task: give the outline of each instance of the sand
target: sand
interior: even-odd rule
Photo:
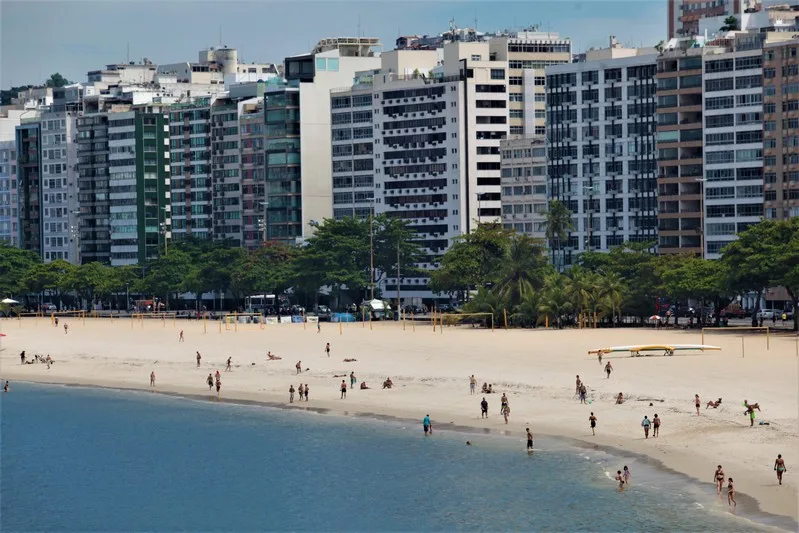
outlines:
[[[765,334],[747,333],[743,353],[741,332],[706,335],[705,343],[722,347],[720,352],[632,358],[627,354],[606,355],[615,368],[609,380],[589,349],[617,345],[664,343],[700,344],[700,333],[665,330],[485,330],[456,327],[434,332],[431,326],[385,323],[343,325],[324,323],[319,334],[314,324],[252,325],[219,331],[219,323],[195,321],[107,319],[60,319],[70,324],[69,335],[45,318],[0,321],[3,337],[0,365],[3,380],[19,380],[148,389],[150,372],[155,370],[157,391],[208,394],[206,379],[210,372],[222,371],[222,397],[288,403],[288,387],[302,382],[310,385],[310,402],[298,404],[347,414],[366,413],[420,419],[429,412],[435,428],[452,424],[506,431],[522,440],[525,426],[537,434],[558,435],[651,457],[669,468],[710,484],[717,463],[736,481],[736,491],[756,498],[763,512],[799,519],[799,404],[799,360],[795,336],[771,336],[767,351]],[[659,438],[644,439],[640,419],[657,413],[663,421]],[[49,371],[43,364],[20,365],[19,352],[24,349],[28,355],[49,353],[56,362]],[[340,375],[355,371],[358,383],[345,400],[339,400]],[[490,419],[480,420],[481,383],[490,382],[497,393],[488,396]],[[588,386],[590,405],[581,405],[573,393],[577,373]],[[788,467],[783,486],[778,486],[772,465],[780,452]],[[754,428],[743,414],[743,399],[761,404]],[[508,394],[512,411],[507,426],[499,413],[501,392]],[[592,437],[588,419],[591,410],[598,418],[597,435]],[[475,374],[479,393],[470,396],[467,377]],[[721,408],[705,410],[706,401],[724,397]],[[390,376],[396,388],[381,391],[380,384]],[[695,414],[694,393],[702,399],[701,415]],[[280,361],[266,361],[267,349],[284,358]],[[622,406],[613,404],[619,391],[628,399]],[[233,356],[233,371],[224,372],[226,357]],[[305,371],[298,377],[294,366],[299,359]],[[331,358],[324,355],[325,342],[331,342]],[[201,367],[196,368],[195,351],[203,355]],[[184,329],[185,343],[178,343],[178,330]],[[372,390],[357,390],[364,379]],[[343,358],[355,358],[358,362],[344,363]]]

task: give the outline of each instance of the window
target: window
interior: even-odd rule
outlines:
[[[711,152],[706,152],[706,160],[707,164],[722,164],[731,163],[735,161],[734,153],[731,149],[727,151]]]
[[[705,118],[706,124],[706,128],[710,128],[731,127],[735,125],[734,115],[730,114],[725,115],[718,115],[708,116]]]
[[[516,85],[520,86],[523,85],[523,77],[519,76],[510,76],[508,79],[510,85]]]
[[[705,73],[712,73],[732,71],[734,68],[734,62],[732,58],[727,59],[713,60],[705,62]]]
[[[711,97],[705,99],[705,105],[706,109],[711,110],[724,109],[733,108],[735,105],[735,98],[732,96],[723,96],[721,97]]]
[[[735,81],[736,90],[759,87],[763,86],[762,85],[762,75],[754,75],[752,76],[741,76],[736,78]]]
[[[503,69],[491,69],[490,72],[490,76],[492,80],[504,80],[505,78],[505,70]]]
[[[734,89],[734,78],[723,78],[721,79],[711,79],[705,81],[705,92],[727,91]]]
[[[754,56],[739,58],[735,58],[735,70],[739,70],[754,69],[761,68],[762,64],[762,56],[756,55],[758,56]]]
[[[726,132],[724,133],[718,133],[706,134],[705,139],[705,145],[710,146],[728,144],[732,144],[734,141],[734,132]]]

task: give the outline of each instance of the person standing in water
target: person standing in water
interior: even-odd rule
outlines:
[[[216,381],[216,388],[217,396],[219,399],[221,388],[221,378],[218,374],[217,376]]]
[[[526,427],[527,445],[527,451],[532,453],[533,449],[533,435],[528,427],[527,429]]]
[[[701,403],[700,398],[698,394],[695,394],[695,406],[697,415],[700,415],[700,409]]]
[[[5,383],[3,389],[4,392],[9,392],[9,381],[5,381]]]
[[[623,471],[622,476],[626,485],[630,485],[631,473],[626,465],[623,467]]]
[[[608,361],[605,366],[605,371],[607,375],[608,380],[609,379],[613,368],[610,361]]]
[[[155,387],[156,376],[154,371],[151,371],[150,378],[150,387]]]
[[[643,427],[645,435],[645,438],[648,439],[650,426],[650,421],[646,415],[645,415],[643,421],[642,419],[641,426]]]
[[[737,507],[737,503],[735,500],[735,492],[733,482],[733,478],[729,477],[728,480],[728,488],[727,486],[728,494],[728,505],[735,507]]]
[[[589,418],[590,426],[592,431],[592,435],[596,436],[595,435],[595,431],[597,419],[593,412],[591,412]]]
[[[782,481],[783,473],[787,471],[784,460],[780,454],[778,454],[777,458],[774,465],[774,471],[776,472],[777,478],[779,482],[779,485],[782,485]]]
[[[714,480],[717,489],[717,493],[720,495],[722,490],[723,484],[725,478],[725,474],[723,470],[722,465],[717,465],[717,469],[714,473]]]
[[[295,366],[296,370],[297,375],[298,374],[302,372],[301,365],[301,361],[298,361]]]
[[[653,423],[653,437],[657,437],[659,434],[659,429],[661,424],[661,420],[656,413],[652,421]]]
[[[431,435],[432,433],[432,426],[429,414],[428,414],[424,417],[423,422],[423,428],[425,436]]]
[[[504,418],[506,424],[508,424],[508,418],[510,414],[510,408],[508,404],[506,402],[502,408],[502,414]]]
[[[624,488],[625,481],[621,471],[617,471],[617,475],[615,476],[615,480],[619,482],[619,490],[623,490]]]

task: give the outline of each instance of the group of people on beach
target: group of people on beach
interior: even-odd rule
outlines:
[[[301,382],[296,390],[298,394],[300,402],[304,399],[308,402],[308,396],[309,388],[307,384],[303,385]],[[295,389],[292,383],[289,388],[289,403],[294,403],[294,399]]]
[[[33,359],[29,359],[26,355],[26,351],[24,349],[20,354],[21,364],[34,364],[41,363],[46,365],[48,370],[50,369],[52,364],[54,363],[54,359],[48,353],[45,357],[38,354],[35,354]]]

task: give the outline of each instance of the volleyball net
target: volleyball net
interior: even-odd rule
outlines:
[[[771,337],[770,327],[764,326],[731,326],[729,327],[710,327],[702,328],[701,332],[702,344],[705,344],[705,334],[712,334],[738,336],[748,332],[765,336],[767,350],[770,349],[770,335]]]
[[[437,321],[440,326],[455,327],[460,326],[478,328],[490,328],[493,332],[494,328],[494,313],[486,312],[481,313],[439,313],[436,318],[435,314],[433,318],[434,326]]]

